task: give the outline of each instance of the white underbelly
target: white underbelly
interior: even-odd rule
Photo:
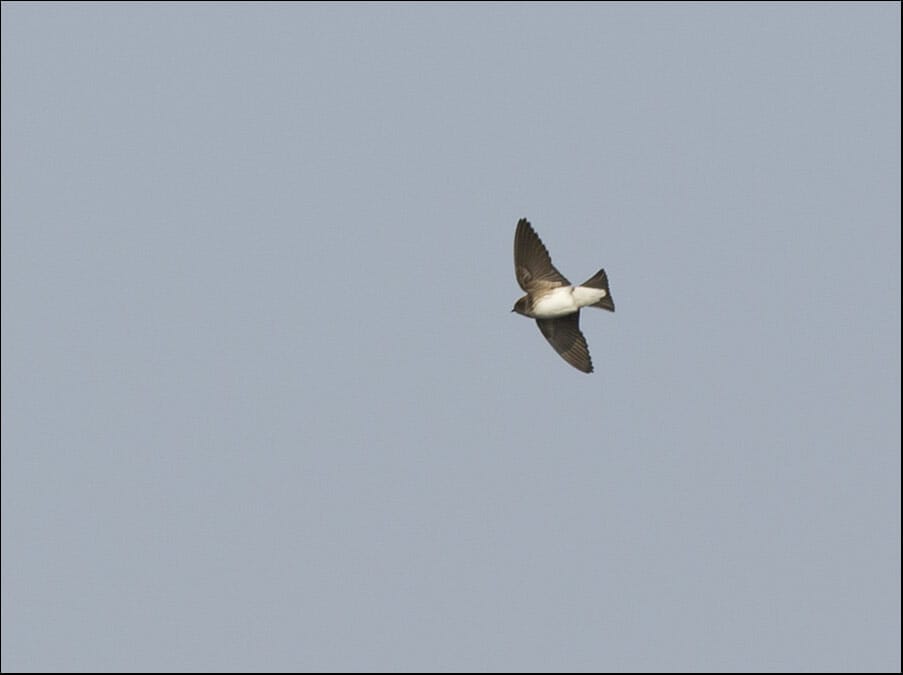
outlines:
[[[573,296],[577,305],[581,307],[595,304],[604,298],[607,294],[605,290],[581,286],[577,286],[573,288]]]
[[[534,302],[532,310],[533,315],[537,318],[553,318],[567,315],[576,312],[579,308],[572,292],[572,287],[566,286],[556,289]]]

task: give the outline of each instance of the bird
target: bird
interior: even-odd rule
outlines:
[[[517,224],[514,241],[514,263],[517,282],[526,295],[518,299],[511,311],[535,319],[542,334],[562,358],[573,367],[585,373],[593,373],[593,367],[586,340],[579,327],[580,309],[584,307],[596,307],[614,312],[615,308],[605,270],[601,269],[581,285],[573,285],[553,265],[548,251],[527,219],[522,217]]]

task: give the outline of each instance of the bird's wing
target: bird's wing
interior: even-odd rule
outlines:
[[[514,243],[514,258],[516,277],[521,288],[528,293],[570,285],[569,281],[553,266],[547,249],[526,219],[520,219],[517,225]]]
[[[544,336],[562,358],[580,371],[591,374],[593,368],[586,340],[579,327],[579,311],[559,318],[549,319],[536,319],[537,325]]]

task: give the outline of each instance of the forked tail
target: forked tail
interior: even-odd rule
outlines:
[[[605,296],[594,304],[589,306],[605,309],[613,312],[615,309],[609,288],[609,284],[606,273],[604,269],[601,269],[589,279],[581,284],[581,286],[605,291]]]

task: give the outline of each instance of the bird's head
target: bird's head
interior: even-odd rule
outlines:
[[[511,312],[516,312],[523,315],[528,316],[527,311],[527,296],[524,296],[517,300]]]

